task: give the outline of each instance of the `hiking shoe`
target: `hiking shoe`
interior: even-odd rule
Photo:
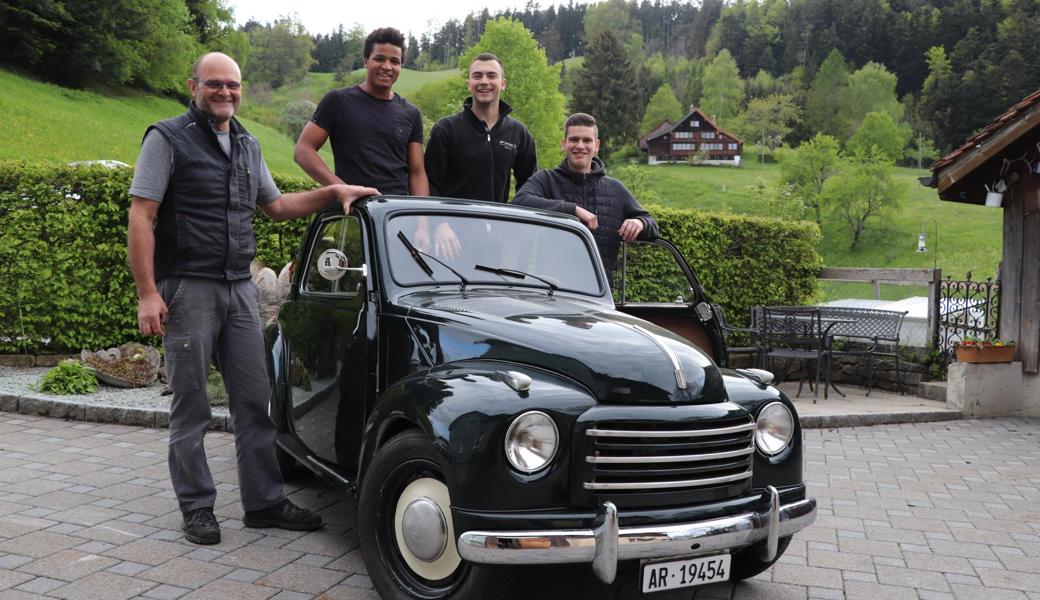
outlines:
[[[315,514],[294,504],[287,499],[281,503],[265,509],[245,512],[243,522],[246,527],[255,528],[262,528],[275,527],[287,530],[300,531],[312,531],[322,527],[322,518]]]
[[[182,527],[186,539],[193,543],[203,545],[219,544],[221,537],[219,525],[214,515],[212,508],[205,507],[190,511],[184,515]]]

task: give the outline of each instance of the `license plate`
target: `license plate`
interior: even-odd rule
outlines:
[[[664,562],[642,563],[642,592],[646,593],[669,590],[726,581],[730,579],[730,569],[731,555],[723,554]]]

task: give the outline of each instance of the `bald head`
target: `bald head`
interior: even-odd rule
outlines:
[[[210,52],[199,57],[193,65],[192,76],[188,81],[188,86],[195,104],[198,109],[212,118],[214,128],[219,131],[226,131],[241,99],[241,72],[236,62],[228,55],[218,52]]]
[[[199,56],[193,64],[192,69],[192,78],[198,81],[201,79],[200,74],[201,69],[208,63],[215,61],[222,62],[224,66],[229,66],[239,71],[239,65],[229,56],[221,52],[214,51]]]

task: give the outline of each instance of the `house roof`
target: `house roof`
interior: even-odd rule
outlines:
[[[675,124],[668,129],[657,133],[652,132],[645,137],[647,142],[672,131],[695,115],[698,115],[702,120],[707,122],[713,126],[718,132],[727,136],[742,144],[743,140],[733,134],[728,132],[722,128],[697,107],[691,106],[690,111]]]
[[[638,145],[641,150],[648,150],[647,140],[660,134],[672,130],[673,125],[669,120],[665,119],[648,133],[639,139]]]
[[[992,179],[995,164],[998,172],[1002,170],[1005,150],[1011,151],[1011,155],[1016,154],[1010,146],[1040,125],[1040,90],[1037,90],[1007,110],[958,147],[941,158],[931,166],[932,176],[921,180],[922,184],[937,188],[942,199],[978,203],[985,194],[985,188],[975,181],[968,190],[956,185],[976,176]],[[961,189],[951,190],[956,186]]]

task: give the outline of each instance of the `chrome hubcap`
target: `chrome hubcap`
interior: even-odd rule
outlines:
[[[457,550],[450,508],[450,498],[446,484],[436,479],[424,477],[410,482],[398,497],[394,514],[394,532],[401,557],[413,573],[427,580],[436,581],[449,577],[462,562]]]
[[[409,550],[418,558],[425,561],[433,561],[443,553],[447,542],[447,526],[443,515],[439,507],[428,498],[423,497],[412,501],[405,509],[402,519],[402,535]]]

